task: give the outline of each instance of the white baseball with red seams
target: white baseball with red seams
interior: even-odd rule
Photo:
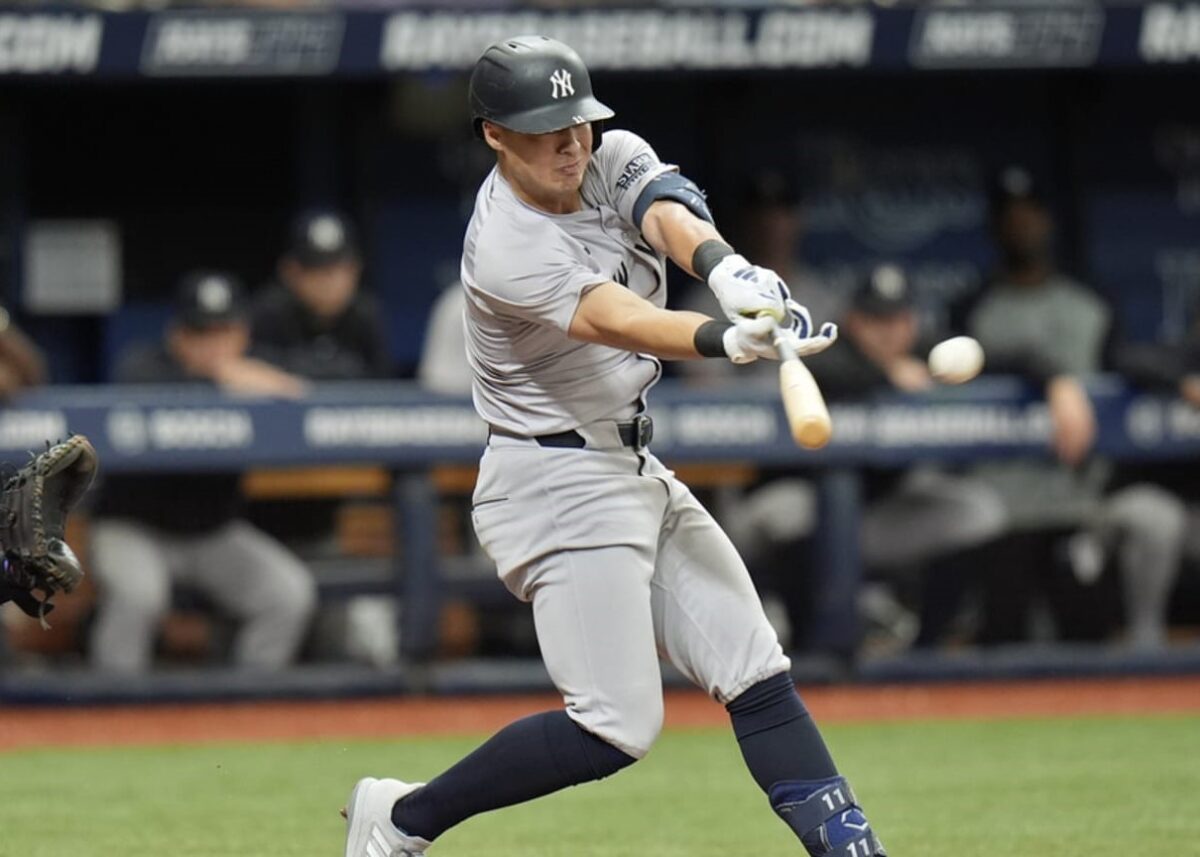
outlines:
[[[982,347],[976,339],[968,336],[957,336],[938,343],[929,353],[928,362],[930,373],[937,381],[947,384],[960,384],[975,378],[983,368],[985,357]]]

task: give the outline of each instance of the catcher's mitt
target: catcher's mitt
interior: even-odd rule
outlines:
[[[42,620],[52,608],[48,601],[59,591],[71,592],[83,578],[83,572],[78,560],[63,538],[67,517],[95,478],[98,464],[97,454],[85,436],[76,435],[48,447],[8,479],[0,490],[0,547],[4,550],[0,567],[0,603],[11,599],[27,613]]]

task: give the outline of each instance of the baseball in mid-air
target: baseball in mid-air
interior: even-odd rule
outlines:
[[[938,343],[929,353],[928,364],[930,372],[934,379],[945,384],[959,384],[967,382],[979,374],[984,364],[984,352],[978,340],[968,336],[957,336]]]

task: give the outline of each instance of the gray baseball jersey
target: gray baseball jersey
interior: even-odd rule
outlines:
[[[496,168],[482,184],[465,238],[461,277],[467,296],[467,355],[474,374],[473,395],[477,410],[488,423],[518,434],[535,435],[564,431],[602,418],[627,419],[637,411],[645,391],[661,376],[661,366],[655,357],[569,339],[567,332],[581,297],[598,284],[616,280],[661,308],[666,302],[665,260],[646,244],[633,220],[633,207],[642,189],[652,178],[677,167],[662,163],[646,141],[628,131],[608,131],[590,163],[581,190],[585,206],[578,213],[550,215],[522,202]]]
[[[626,131],[609,131],[585,172],[580,212],[555,216],[524,204],[497,169],[483,183],[466,236],[461,277],[466,293],[465,329],[476,406],[485,421],[507,432],[492,435],[481,461],[471,512],[476,533],[511,593],[532,603],[540,649],[551,677],[563,695],[568,714],[584,728],[637,758],[647,753],[664,719],[659,654],[719,701],[729,702],[750,686],[789,667],[740,557],[729,539],[688,489],[648,451],[623,446],[615,426],[641,409],[645,393],[661,374],[657,358],[570,339],[567,333],[581,297],[598,284],[617,280],[661,308],[666,300],[664,260],[646,244],[633,217],[634,204],[649,180],[669,169],[643,140]],[[531,437],[574,429],[588,441],[585,449],[544,447]]]

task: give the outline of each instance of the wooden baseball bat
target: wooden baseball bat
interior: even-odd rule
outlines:
[[[775,343],[780,359],[780,392],[793,439],[799,445],[808,449],[818,449],[824,447],[830,439],[832,432],[831,419],[823,395],[812,374],[780,337],[775,337]]]

